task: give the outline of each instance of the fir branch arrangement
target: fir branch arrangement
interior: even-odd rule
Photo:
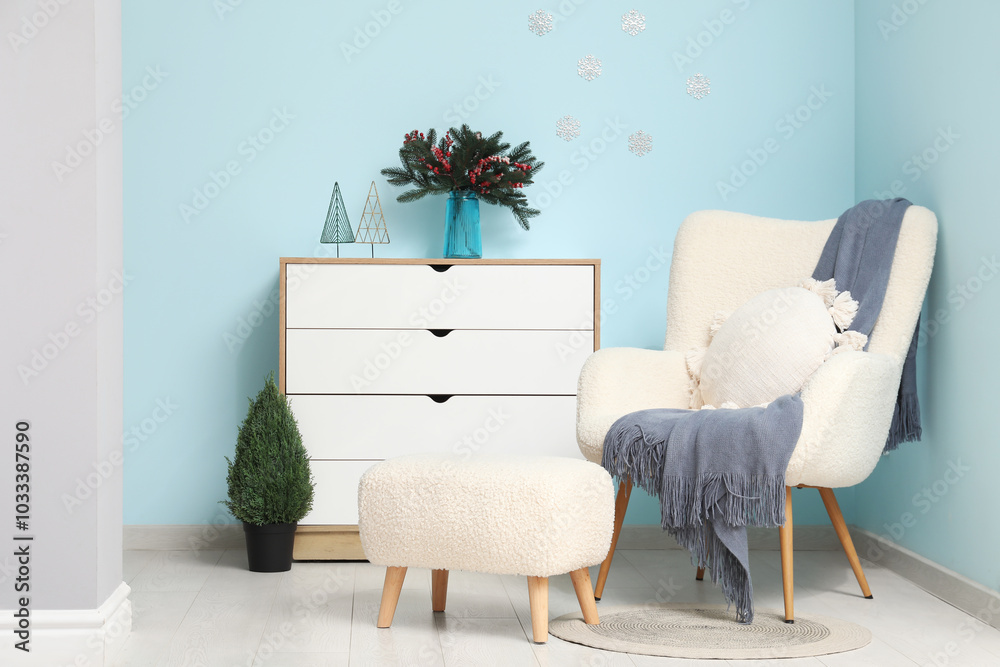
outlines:
[[[307,452],[303,445],[296,421],[285,396],[278,391],[272,372],[256,398],[250,401],[248,412],[239,430],[234,459],[226,458],[228,465],[228,500],[222,502],[239,521],[254,525],[281,524],[298,522],[311,510],[313,501],[313,484]]]
[[[396,197],[399,202],[415,201],[429,194],[438,194],[456,190],[472,190],[483,202],[508,207],[523,229],[529,229],[529,218],[539,215],[540,211],[529,206],[522,189],[533,182],[533,178],[544,165],[532,155],[529,142],[521,143],[512,149],[509,143],[503,142],[503,133],[498,131],[487,137],[464,124],[459,128],[451,128],[439,141],[435,129],[429,129],[426,135],[416,130],[406,134],[399,155],[402,166],[382,169],[381,173],[392,185],[412,187]]]

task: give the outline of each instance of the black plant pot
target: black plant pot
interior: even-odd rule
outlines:
[[[254,525],[243,522],[249,565],[249,570],[255,572],[281,572],[290,570],[291,566],[295,532],[297,523]]]

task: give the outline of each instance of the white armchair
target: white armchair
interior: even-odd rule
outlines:
[[[600,463],[605,435],[615,420],[631,411],[653,408],[688,408],[690,394],[684,351],[709,344],[709,324],[717,310],[734,310],[763,290],[794,285],[811,275],[835,220],[808,222],[779,220],[721,211],[701,211],[688,216],[677,232],[671,266],[665,351],[610,347],[593,353],[581,371],[578,392],[577,440],[584,456]],[[931,210],[911,205],[903,219],[883,307],[871,335],[867,352],[841,352],[824,363],[802,388],[804,410],[802,430],[786,470],[786,523],[779,529],[786,621],[793,621],[793,583],[791,487],[817,487],[865,597],[872,596],[832,489],[855,485],[867,478],[880,458],[889,429],[902,368],[920,312],[931,271],[936,244],[937,220]],[[618,492],[614,536],[596,583],[595,598],[601,598],[631,492],[631,480],[623,480]]]

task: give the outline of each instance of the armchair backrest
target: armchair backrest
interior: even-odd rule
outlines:
[[[681,225],[676,236],[670,273],[665,349],[681,351],[707,345],[709,326],[715,311],[737,309],[753,296],[768,289],[791,286],[812,274],[835,219],[812,222],[781,220],[731,212],[708,210],[690,214]],[[869,351],[889,354],[901,362],[905,356],[920,312],[931,271],[936,244],[937,220],[932,212],[922,206],[911,206],[904,216],[883,307],[870,339]]]

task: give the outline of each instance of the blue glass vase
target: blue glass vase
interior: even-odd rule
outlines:
[[[482,258],[479,201],[475,192],[468,190],[452,190],[447,201],[446,210],[444,253],[444,258]]]

